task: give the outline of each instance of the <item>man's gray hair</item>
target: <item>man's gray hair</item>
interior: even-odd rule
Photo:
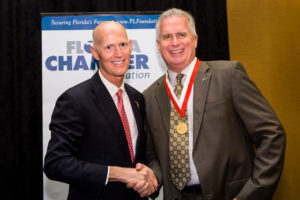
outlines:
[[[195,26],[195,22],[193,16],[189,13],[183,10],[175,8],[171,8],[163,12],[160,16],[156,24],[156,40],[159,41],[160,41],[160,25],[161,21],[167,17],[174,16],[180,16],[185,17],[188,21],[188,27],[190,32],[192,36],[196,36],[197,35]]]

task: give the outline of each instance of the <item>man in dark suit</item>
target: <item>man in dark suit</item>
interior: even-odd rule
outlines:
[[[256,86],[249,78],[240,62],[226,61],[199,61],[196,57],[197,37],[193,17],[187,12],[177,9],[170,9],[161,14],[156,26],[157,40],[157,46],[168,68],[167,73],[150,86],[144,93],[147,125],[147,139],[146,158],[157,177],[160,185],[163,184],[164,199],[169,200],[233,200],[271,200],[280,177],[283,166],[285,146],[285,133],[274,111]]]
[[[144,159],[145,138],[144,131],[144,103],[143,96],[135,89],[124,83],[124,76],[130,64],[131,42],[127,37],[126,31],[121,24],[114,22],[104,22],[95,28],[93,35],[93,45],[91,49],[93,57],[99,61],[100,70],[92,78],[77,85],[64,92],[57,100],[53,113],[50,125],[51,137],[45,159],[44,172],[51,179],[64,182],[69,184],[68,200],[97,200],[101,199],[114,200],[122,199],[129,200],[135,200],[145,196],[155,190],[157,185],[156,179],[152,171],[141,163]],[[139,186],[135,191],[125,186],[130,182],[136,182]]]

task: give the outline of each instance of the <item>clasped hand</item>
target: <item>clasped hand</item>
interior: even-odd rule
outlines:
[[[135,171],[131,177],[127,184],[127,188],[132,188],[137,192],[139,193],[140,197],[146,197],[150,195],[157,190],[158,182],[152,170],[146,166],[140,163],[137,163],[136,168],[131,170],[135,170]]]

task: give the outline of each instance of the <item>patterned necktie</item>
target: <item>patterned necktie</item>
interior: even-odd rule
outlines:
[[[118,98],[118,102],[117,106],[120,117],[123,125],[127,141],[130,153],[132,163],[134,163],[134,154],[132,142],[130,130],[129,122],[127,117],[126,114],[124,107],[122,93],[122,89],[119,89],[117,93],[116,94]]]
[[[170,139],[169,144],[170,162],[170,166],[171,178],[175,186],[181,191],[186,185],[190,181],[190,177],[189,150],[188,124],[187,114],[182,118],[172,103],[171,102],[170,125]],[[174,92],[179,100],[183,87],[181,81],[184,75],[185,74],[178,74],[176,77],[177,81],[175,87]]]

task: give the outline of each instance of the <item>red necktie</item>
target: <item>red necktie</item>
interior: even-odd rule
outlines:
[[[129,123],[128,121],[124,107],[122,93],[122,89],[119,89],[117,93],[116,94],[118,98],[118,102],[117,106],[120,117],[123,125],[127,141],[129,149],[132,162],[133,164],[134,162],[134,154],[132,142],[131,136]]]

